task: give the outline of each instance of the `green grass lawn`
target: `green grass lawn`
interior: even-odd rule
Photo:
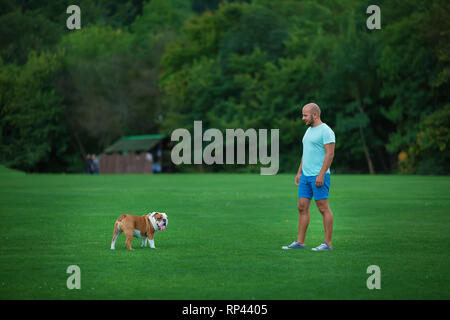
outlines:
[[[306,240],[307,250],[281,251],[281,246],[289,244],[296,238],[298,221],[297,192],[293,175],[268,176],[237,174],[107,175],[102,176],[25,174],[0,167],[0,299],[316,299],[449,299],[450,280],[449,271],[450,177],[337,175],[332,176],[330,202],[334,217],[333,252],[313,252],[309,249],[323,242],[323,224],[315,204],[311,204],[311,221]],[[119,238],[114,252],[110,248],[114,221],[123,213],[142,215],[151,211],[163,211],[169,215],[168,229],[155,235],[156,249],[141,248],[139,239],[133,240],[134,252],[127,251],[123,233]],[[66,285],[68,265],[78,265],[81,269],[81,290],[69,290]],[[381,290],[370,290],[366,287],[367,269],[372,264],[381,268]]]

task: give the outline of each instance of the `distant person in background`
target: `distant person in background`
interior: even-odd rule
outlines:
[[[157,152],[157,163],[155,163],[154,170],[155,173],[160,173],[162,170],[162,153],[161,149],[158,149]]]
[[[154,174],[155,170],[155,165],[153,160],[153,156],[151,152],[147,152],[146,157],[146,159],[147,161],[152,163],[152,171]]]
[[[99,163],[98,159],[94,153],[92,156],[92,171],[91,173],[95,174],[99,174]]]
[[[84,168],[84,173],[86,174],[90,174],[91,172],[90,173],[91,167],[91,155],[89,154],[88,153],[85,159]]]
[[[152,162],[153,173],[156,173],[161,172],[161,165],[157,162],[155,162],[153,157],[152,153],[148,152],[146,157],[147,161]],[[160,156],[160,153],[157,153],[157,156]]]
[[[153,165],[153,172],[156,173],[157,173],[161,172],[161,167],[159,163],[155,162]]]

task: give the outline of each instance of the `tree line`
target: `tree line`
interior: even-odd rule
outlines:
[[[306,129],[301,119],[301,105],[314,101],[322,108],[322,120],[332,127],[336,135],[336,153],[332,168],[339,173],[385,173],[448,174],[450,155],[448,150],[450,105],[449,98],[450,10],[448,1],[403,0],[377,1],[381,11],[381,30],[369,30],[366,26],[368,1],[343,0],[257,0],[249,1],[161,0],[79,1],[82,28],[71,32],[66,26],[68,1],[0,1],[0,163],[29,172],[82,172],[84,156],[88,153],[99,153],[122,135],[157,133],[169,134],[177,128],[193,129],[194,120],[202,120],[204,128],[216,128],[223,131],[228,128],[280,128],[280,172],[296,172],[301,154],[301,139]],[[258,169],[250,165],[179,167],[175,170],[229,171],[252,172]],[[170,150],[164,155],[170,162]]]

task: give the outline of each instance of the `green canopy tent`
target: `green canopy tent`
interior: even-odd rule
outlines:
[[[100,157],[99,165],[100,169],[100,173],[153,173],[154,157],[151,152],[152,150],[157,149],[161,150],[162,141],[166,136],[162,134],[151,134],[147,135],[141,135],[125,136],[121,138],[104,150]],[[158,167],[162,167],[161,159],[159,159]]]

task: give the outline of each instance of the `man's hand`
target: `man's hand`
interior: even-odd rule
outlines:
[[[316,181],[315,184],[317,187],[321,187],[324,183],[324,174],[318,173],[320,174],[316,177]]]
[[[297,174],[295,178],[295,183],[298,187],[299,184],[301,175],[299,174]]]

